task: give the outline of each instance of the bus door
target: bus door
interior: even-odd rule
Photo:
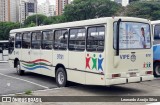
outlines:
[[[85,61],[86,65],[85,63],[86,75],[86,84],[104,85],[105,85],[105,79],[104,77],[106,63],[105,65],[105,59],[108,59],[105,56],[105,48],[104,50],[105,42],[105,37],[108,35],[105,35],[106,31],[105,33],[106,27],[103,25],[98,26],[88,27],[87,41],[87,45],[85,59]]]
[[[22,34],[21,33],[17,33],[15,36],[15,45],[14,54],[15,58],[19,58],[17,59],[21,60],[21,54],[22,40]]]
[[[75,82],[81,83],[85,84],[85,46],[86,40],[85,42],[86,34],[86,29],[84,28],[76,28],[74,29],[70,29],[69,42],[69,69],[71,69],[70,74],[71,74],[70,78]]]
[[[58,29],[60,30],[55,30],[54,33],[54,42],[53,46],[54,44],[53,49],[54,47],[53,54],[53,66],[57,66],[55,65],[60,64],[64,65],[65,68],[68,68],[68,53],[67,49],[68,45],[67,46],[68,36],[68,30],[66,29]],[[67,77],[69,77],[68,75]]]
[[[152,56],[153,56],[151,49],[151,38],[150,25],[146,23],[134,22],[123,22],[123,21],[119,23],[119,27],[118,22],[115,22],[114,25],[114,45],[115,53],[112,54],[116,54],[119,58],[119,60],[116,65],[116,59],[114,59],[114,65],[115,63],[113,70],[111,69],[113,74],[112,76],[120,77],[125,78],[125,77],[129,78],[127,82],[131,82],[140,81],[140,76],[143,76],[152,74],[153,60]],[[115,31],[118,29],[117,26],[120,28],[119,29],[119,31]],[[128,77],[131,77],[135,79],[131,79]],[[119,46],[118,48],[115,46]],[[117,37],[118,35],[119,37],[119,38]]]
[[[31,40],[31,33],[30,32],[26,32],[22,34],[22,43],[21,58],[21,66],[22,70],[30,70],[31,63],[30,62],[30,54]]]
[[[42,55],[41,52],[41,39],[42,33],[39,31],[35,32],[32,32],[31,35],[31,43],[30,58],[30,69],[28,70],[31,70],[36,73],[42,73],[41,70],[41,62],[42,64],[41,55]]]
[[[53,49],[53,31],[51,30],[47,30],[45,31],[42,32],[42,37],[41,52],[41,64],[42,72],[44,75],[53,76],[54,76],[53,72],[54,73],[53,69],[54,69],[52,65],[53,59],[52,61],[53,56],[52,52],[53,53],[52,47]]]

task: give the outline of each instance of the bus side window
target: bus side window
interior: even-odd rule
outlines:
[[[62,29],[64,30],[59,30],[55,31],[54,36],[54,49],[59,50],[66,50],[67,48],[67,44],[68,34],[68,30],[66,30]]]
[[[44,49],[51,50],[53,46],[52,47],[53,43],[53,31],[43,31],[42,40],[42,49]]]
[[[85,49],[85,44],[86,30],[85,28],[78,28],[76,29],[72,29],[70,30],[69,43],[69,50],[74,51],[74,50],[77,51],[84,51]]]
[[[23,33],[22,42],[22,48],[29,49],[31,44],[31,37],[30,33]]]
[[[160,39],[160,25],[158,24],[159,25],[155,25],[154,32],[154,38],[156,39]]]
[[[87,43],[87,51],[102,52],[104,51],[104,47],[105,33],[105,27],[103,26],[96,26],[94,27],[90,27],[88,28]]]
[[[31,44],[31,48],[34,49],[40,49],[41,45],[41,32],[33,32],[31,36],[32,36],[31,40],[32,38]]]
[[[21,33],[17,33],[15,39],[15,48],[21,48],[21,47],[22,41],[21,43],[22,39],[22,34]]]

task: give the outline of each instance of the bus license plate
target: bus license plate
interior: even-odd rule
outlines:
[[[137,76],[135,72],[131,72],[130,75],[130,77],[136,77]]]

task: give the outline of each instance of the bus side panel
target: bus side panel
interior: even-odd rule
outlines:
[[[103,53],[96,53],[90,52],[92,53],[87,52],[89,53],[86,53],[86,62],[85,60],[86,64],[86,84],[93,85],[105,85],[105,77],[104,79],[105,75],[104,77],[105,69],[105,65],[106,67],[105,61],[106,58],[105,55],[104,51]]]
[[[41,70],[42,74],[49,76],[54,77],[55,73],[55,67],[52,66],[53,62],[53,58],[52,60],[53,56],[53,53],[52,55],[53,51],[51,50],[47,50],[43,49],[42,51],[41,49],[41,62],[40,67],[41,65]]]
[[[79,83],[84,84],[85,84],[85,50],[84,52],[80,51],[69,51],[69,56],[68,54],[69,58],[69,71],[67,71],[68,75],[68,80]]]
[[[21,69],[24,70],[28,70],[29,71],[27,67],[26,66],[26,65],[30,65],[30,49],[22,49],[21,52],[21,62],[20,66],[21,64]]]
[[[65,69],[68,68],[68,51],[64,50],[53,50],[53,57],[52,55],[53,62],[52,60],[53,64],[53,67],[55,67],[59,65],[63,65]],[[54,71],[54,78],[56,74],[55,73]],[[67,70],[66,69],[66,71],[67,71]]]

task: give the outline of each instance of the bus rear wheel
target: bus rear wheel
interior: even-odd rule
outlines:
[[[56,72],[56,82],[59,88],[60,87],[65,87],[67,82],[67,75],[64,69],[65,68],[58,68]]]
[[[160,63],[158,62],[159,63],[155,63],[154,66],[154,76],[156,77],[160,77]]]
[[[21,62],[17,61],[16,68],[17,74],[20,75],[24,75],[24,70],[21,70],[20,63]]]

